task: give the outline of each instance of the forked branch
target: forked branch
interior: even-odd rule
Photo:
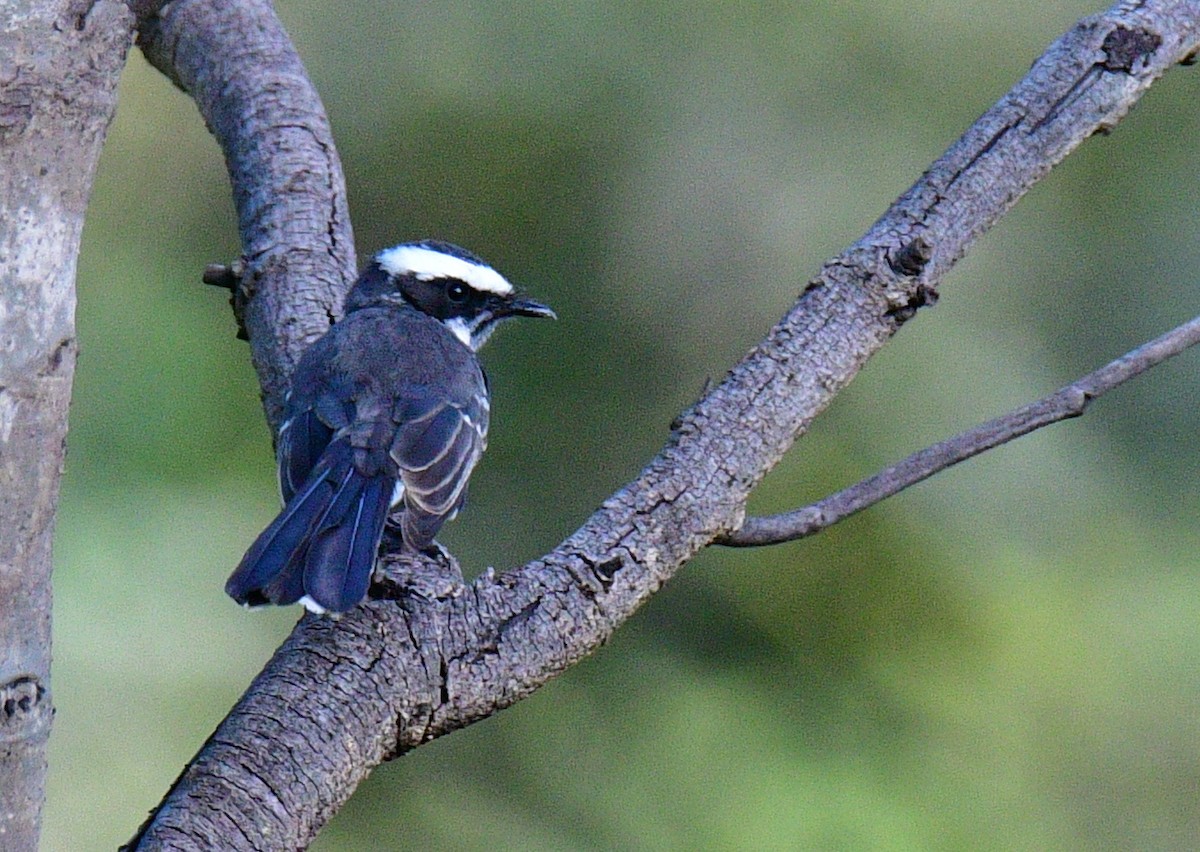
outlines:
[[[750,492],[875,351],[930,297],[946,272],[1026,191],[1087,137],[1112,128],[1156,78],[1200,47],[1200,0],[1144,0],[1081,22],[1051,46],[1016,87],[983,115],[860,240],[828,264],[768,336],[705,397],[680,417],[666,445],[637,478],[610,497],[582,527],[542,559],[501,574],[488,572],[470,584],[422,582],[420,588],[378,587],[378,597],[338,620],[305,617],[177,781],[131,845],[141,848],[295,849],[305,846],[375,764],[509,706],[591,652],[693,555],[741,525]],[[146,54],[194,97],[230,160],[244,243],[241,306],[272,423],[290,370],[304,344],[328,325],[354,272],[339,169],[323,112],[267,1],[175,0],[141,30]],[[298,205],[299,218],[276,205]],[[406,572],[422,578],[425,565]]]

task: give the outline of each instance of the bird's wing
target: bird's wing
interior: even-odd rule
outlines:
[[[428,546],[444,522],[453,516],[463,503],[468,478],[486,446],[488,419],[487,399],[480,381],[480,392],[455,403],[441,400],[432,395],[412,395],[399,401],[394,415],[398,426],[390,455],[399,468],[405,509],[402,525],[404,540],[417,550]]]
[[[329,363],[330,334],[315,343],[303,356],[292,377],[292,387],[286,399],[285,419],[278,434],[276,451],[280,491],[283,503],[287,504],[309,478],[336,433],[350,425],[355,413],[351,394],[337,394]]]

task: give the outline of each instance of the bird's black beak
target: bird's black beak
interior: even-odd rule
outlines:
[[[516,297],[504,305],[503,314],[509,316],[539,317],[557,319],[555,312],[547,306],[534,300],[522,297]]]

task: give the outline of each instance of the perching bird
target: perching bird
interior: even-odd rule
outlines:
[[[505,278],[470,252],[444,242],[424,241],[400,245],[376,254],[346,296],[345,315],[303,354],[294,372],[276,448],[283,509],[250,548],[226,584],[226,593],[245,605],[301,603],[312,612],[343,612],[357,605],[367,594],[381,537],[390,515],[407,548],[427,549],[445,521],[453,518],[465,500],[468,478],[486,446],[490,405],[487,381],[475,353],[503,319],[518,316],[555,317],[549,307],[521,296]]]

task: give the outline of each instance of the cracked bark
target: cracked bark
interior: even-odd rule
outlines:
[[[1200,2],[1161,1],[1121,4],[1074,27],[847,251],[827,264],[783,319],[725,379],[676,421],[667,445],[637,478],[608,499],[588,521],[549,555],[509,572],[485,574],[467,587],[457,583],[452,566],[386,563],[394,578],[375,587],[377,598],[336,621],[306,615],[184,772],[130,845],[137,848],[291,849],[305,846],[374,765],[510,705],[592,651],[694,554],[740,524],[749,492],[862,366],[918,308],[936,297],[938,282],[968,248],[1038,180],[1088,136],[1111,129],[1155,78],[1200,47]],[[236,8],[179,0],[141,30],[146,54],[195,98],[228,158],[243,232],[245,276],[237,292],[272,424],[290,368],[304,345],[324,329],[354,271],[336,155],[317,101],[267,4],[251,1]],[[269,56],[266,86],[259,56]]]
[[[14,1],[0,5],[0,289],[0,570],[0,838],[4,850],[37,849],[46,767],[46,745],[53,713],[50,684],[51,546],[67,429],[67,412],[75,363],[74,298],[75,267],[86,204],[103,138],[115,108],[116,82],[133,34],[134,19],[122,2]]]

